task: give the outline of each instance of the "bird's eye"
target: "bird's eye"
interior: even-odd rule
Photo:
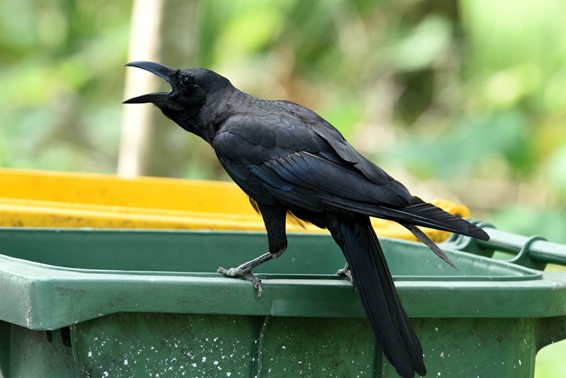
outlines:
[[[182,87],[187,88],[193,86],[194,82],[194,77],[190,75],[181,75],[179,79],[179,82]]]

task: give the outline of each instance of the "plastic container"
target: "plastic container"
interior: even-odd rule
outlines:
[[[0,370],[4,377],[282,377],[286,376],[395,377],[395,371],[383,360],[350,282],[333,275],[345,263],[341,253],[329,236],[318,234],[291,234],[288,251],[279,259],[265,264],[258,269],[264,284],[264,293],[259,301],[251,284],[212,273],[219,266],[233,266],[266,250],[266,239],[264,233],[244,232],[43,229],[0,228]],[[540,271],[547,262],[566,264],[566,247],[489,229],[492,241],[482,244],[459,236],[442,245],[459,270],[452,269],[419,243],[383,238],[383,246],[402,301],[422,341],[429,377],[532,377],[536,352],[543,346],[566,337],[566,274]],[[497,250],[513,255],[514,263],[487,257]]]
[[[249,230],[264,231],[263,220],[252,208],[246,195],[234,183],[156,178],[124,179],[109,175],[0,169],[0,226],[19,227],[69,227],[165,229]],[[396,223],[375,219],[374,224],[379,235],[415,241],[414,236],[403,227]],[[444,200],[435,200],[435,204],[454,214],[469,218],[469,210],[463,205]],[[302,226],[290,221],[288,231],[299,232],[324,232],[313,226]],[[435,230],[424,229],[432,240],[441,241],[449,237],[449,233]]]

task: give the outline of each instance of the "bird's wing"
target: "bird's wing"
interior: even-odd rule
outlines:
[[[371,181],[377,184],[386,183],[391,181],[395,182],[396,189],[404,192],[404,195],[409,196],[407,191],[402,184],[396,181],[382,169],[367,159],[348,143],[340,132],[328,122],[311,110],[289,101],[282,101],[283,106],[290,112],[311,128],[315,133],[332,147],[333,151],[343,162],[348,163],[355,167],[357,171],[365,176]]]
[[[255,175],[271,185],[277,178],[293,186],[285,190],[300,193],[316,193],[320,200],[327,208],[340,209],[350,212],[359,212],[366,214],[369,208],[378,206],[401,207],[409,203],[403,188],[398,188],[395,181],[388,181],[377,184],[364,176],[357,170],[345,164],[340,164],[329,159],[324,155],[303,151],[299,151],[276,157],[258,166],[254,167],[253,171]]]
[[[305,123],[302,119],[291,114],[271,112],[257,116],[238,115],[228,119],[218,133],[213,143],[214,148],[222,164],[238,184],[253,197],[262,197],[261,192],[269,192],[285,205],[320,211],[325,208],[332,208],[350,212],[361,212],[368,215],[381,216],[368,212],[368,208],[379,206],[400,208],[410,204],[411,196],[406,188],[360,155],[342,137],[335,129],[319,130],[328,126]]]
[[[304,109],[311,118],[307,119],[286,110],[271,109],[262,113],[252,114],[239,114],[228,118],[220,128],[213,142],[213,146],[222,165],[238,185],[257,202],[265,205],[282,204],[290,208],[316,212],[330,211],[366,215],[395,221],[405,225],[414,225],[428,227],[486,239],[487,235],[475,226],[411,195],[405,187],[361,155],[333,127],[310,111]]]

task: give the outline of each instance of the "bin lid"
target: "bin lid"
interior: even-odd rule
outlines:
[[[125,179],[111,175],[7,169],[0,169],[0,213],[0,226],[15,227],[71,227],[166,229],[193,229],[255,231],[264,231],[263,219],[253,210],[245,193],[234,184],[228,182],[147,177]],[[375,218],[372,221],[378,235],[412,240],[416,240],[413,234],[397,223]],[[430,201],[448,212],[463,217],[470,217],[470,212],[466,206],[441,199]],[[288,222],[288,230],[298,232],[324,232],[314,226]],[[448,238],[451,233],[426,228],[422,230],[434,241],[439,242]]]
[[[289,234],[289,250],[279,259],[269,262],[256,269],[264,284],[264,294],[258,301],[251,283],[241,280],[226,278],[215,272],[218,266],[235,266],[260,254],[267,247],[265,233],[246,232],[166,231],[67,229],[0,228],[0,320],[33,329],[54,329],[117,312],[151,312],[322,317],[365,317],[350,282],[333,274],[345,263],[341,252],[329,236],[320,234]],[[401,240],[382,238],[382,244],[404,306],[409,316],[431,318],[546,317],[566,314],[566,274],[544,272],[448,248],[446,252],[460,270],[455,270],[439,259],[421,244]]]

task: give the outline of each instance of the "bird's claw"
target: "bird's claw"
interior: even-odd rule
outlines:
[[[222,267],[217,268],[217,272],[222,274],[227,277],[234,278],[240,278],[248,281],[252,283],[253,287],[257,290],[257,298],[259,299],[263,292],[262,283],[260,279],[249,270],[243,269],[240,267],[235,267],[227,269]]]
[[[351,271],[347,263],[344,267],[344,268],[339,269],[336,273],[336,275],[340,276],[344,276],[347,277],[350,282],[353,283],[353,280]]]
[[[344,276],[351,282],[354,287],[354,291],[357,295],[358,291],[356,285],[354,282],[351,270],[350,269],[348,264],[347,263],[344,267],[344,268],[339,269],[336,273],[336,275],[340,276]]]

